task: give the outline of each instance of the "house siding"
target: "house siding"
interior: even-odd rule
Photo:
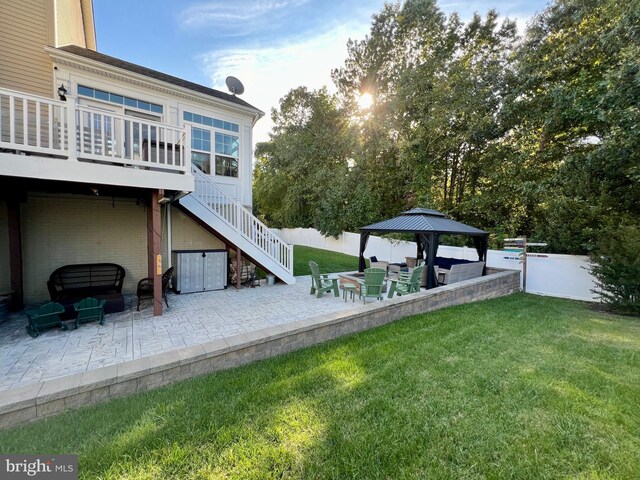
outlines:
[[[187,250],[226,249],[225,244],[202,227],[175,208],[171,208],[172,244],[172,250]],[[167,245],[165,240],[163,247],[163,256],[167,259]],[[169,264],[165,261],[165,265]]]
[[[83,6],[80,1],[55,0],[56,12],[55,18],[56,26],[56,46],[61,46],[69,44],[73,44],[88,49],[85,36],[83,12]]]
[[[51,97],[53,88],[52,62],[44,50],[44,46],[53,43],[53,22],[49,20],[53,9],[52,0],[22,0],[18,2],[7,0],[0,0],[0,43],[2,47],[0,51],[0,87],[28,92],[34,94]]]
[[[109,262],[121,265],[125,268],[126,275],[123,289],[127,292],[134,292],[139,279],[147,276],[147,250],[146,209],[143,204],[136,204],[136,199],[75,196],[59,196],[33,193],[29,195],[27,202],[22,205],[21,217],[22,222],[24,286],[25,303],[44,301],[49,297],[46,284],[50,275],[56,268],[69,264]]]
[[[122,265],[126,273],[123,292],[135,293],[137,282],[147,276],[147,207],[131,198],[120,198],[30,193],[26,202],[21,204],[23,251],[24,293],[26,303],[42,302],[49,298],[46,283],[50,275],[56,268],[70,264],[110,262]],[[226,245],[176,209],[172,207],[172,249],[223,249]],[[0,276],[0,292],[9,289],[9,262],[6,205],[3,201],[0,205],[0,269],[8,274]],[[163,269],[169,265],[168,259],[166,235],[163,235]],[[166,232],[166,207],[162,211],[163,232]]]

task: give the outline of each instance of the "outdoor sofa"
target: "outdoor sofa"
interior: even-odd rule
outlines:
[[[482,276],[485,264],[485,262],[475,261],[464,261],[457,263],[444,261],[438,264],[438,280],[440,284],[449,284],[457,282]],[[456,259],[444,259],[447,260],[458,260]],[[446,268],[442,266],[446,264]]]
[[[106,301],[104,308],[104,313],[111,313],[124,311],[125,305],[122,289],[125,276],[125,271],[122,266],[111,263],[96,263],[94,264],[84,264],[68,265],[58,268],[51,274],[47,285],[51,300],[65,306],[65,311],[62,315],[62,319],[70,319],[75,317],[74,304],[85,298],[90,297]]]

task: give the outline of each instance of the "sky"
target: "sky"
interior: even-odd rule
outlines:
[[[335,91],[330,75],[331,70],[342,65],[347,55],[346,44],[349,39],[363,39],[369,31],[372,16],[381,10],[385,0],[201,0],[93,0],[98,51],[131,62],[226,92],[225,77],[232,75],[240,79],[245,87],[244,100],[265,112],[265,117],[259,121],[254,129],[254,143],[268,140],[271,128],[270,111],[289,90],[304,85],[312,90],[327,85],[330,91]],[[490,9],[496,9],[501,15],[517,21],[519,28],[523,29],[529,19],[547,4],[542,0],[444,1],[437,3],[446,14],[457,12],[463,20],[471,18],[474,11],[483,14]]]

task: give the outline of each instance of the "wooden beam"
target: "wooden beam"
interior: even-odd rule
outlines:
[[[241,288],[242,266],[242,252],[240,248],[237,248],[236,253],[236,263],[237,261],[236,268],[237,272],[236,287],[238,290]]]
[[[162,270],[161,247],[161,206],[158,202],[164,195],[164,190],[154,190],[151,194],[151,200],[147,215],[148,270],[149,278],[153,279],[154,290],[153,307],[153,312],[154,316],[158,316],[162,315]]]
[[[12,311],[17,311],[24,308],[23,286],[23,270],[22,255],[21,234],[20,205],[19,201],[15,199],[8,199],[7,203],[9,242],[10,270],[10,286],[12,293],[9,308]]]

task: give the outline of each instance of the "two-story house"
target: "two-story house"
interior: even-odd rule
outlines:
[[[0,292],[11,292],[13,308],[48,299],[46,283],[51,272],[62,265],[101,262],[114,262],[126,268],[125,291],[133,292],[138,279],[150,276],[155,279],[154,314],[162,314],[160,275],[169,266],[173,250],[222,249],[248,259],[285,282],[293,283],[291,248],[274,235],[252,213],[252,128],[264,113],[236,96],[200,85],[97,52],[91,0],[0,0],[0,145]]]

